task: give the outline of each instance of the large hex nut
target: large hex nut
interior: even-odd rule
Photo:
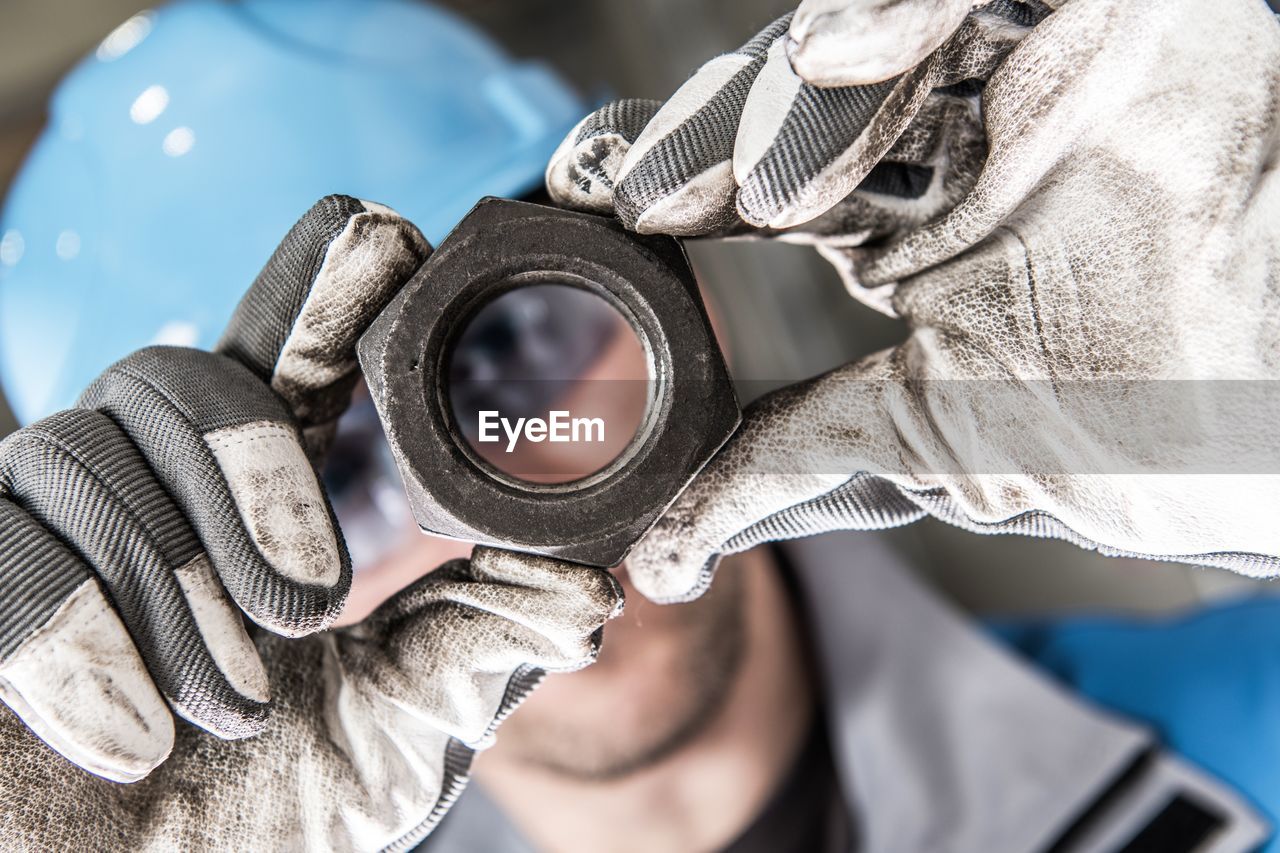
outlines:
[[[684,252],[675,239],[631,234],[609,219],[520,202],[486,198],[468,214],[381,315],[359,343],[359,358],[417,520],[423,531],[605,567],[616,565],[735,429],[741,419],[739,406]],[[627,318],[651,355],[654,384],[646,418],[627,452],[607,469],[585,480],[551,486],[519,482],[496,474],[473,458],[453,421],[446,384],[449,348],[478,308],[507,289],[546,279],[574,282],[603,296]]]

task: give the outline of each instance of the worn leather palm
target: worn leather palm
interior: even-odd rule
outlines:
[[[160,346],[137,352],[108,369],[85,393],[78,406],[19,431],[0,444],[0,697],[0,845],[6,849],[373,849],[410,845],[427,833],[462,789],[473,751],[492,742],[494,729],[548,670],[574,669],[594,659],[603,623],[621,608],[620,586],[607,572],[483,548],[432,573],[352,628],[318,634],[339,612],[351,582],[351,562],[314,468],[356,381],[355,341],[431,251],[416,228],[385,207],[336,195],[319,202],[292,230],[246,295],[215,353]],[[250,637],[241,614],[265,628]]]
[[[1175,559],[1271,577],[1280,569],[1280,471],[1274,441],[1280,368],[1280,26],[1261,0],[1166,0],[997,0],[992,3],[841,0],[809,0],[737,52],[711,60],[665,103],[621,101],[587,118],[563,143],[548,167],[548,188],[559,203],[614,213],[630,228],[689,236],[758,236],[812,243],[837,266],[852,296],[909,324],[910,336],[896,347],[784,389],[752,406],[740,431],[658,522],[628,559],[637,589],[657,600],[687,600],[707,588],[718,556],[764,541],[842,528],[883,528],[931,515],[976,532],[1055,536],[1107,553]]]

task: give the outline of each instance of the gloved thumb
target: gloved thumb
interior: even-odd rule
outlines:
[[[334,634],[336,649],[361,703],[369,703],[369,719],[376,719],[392,705],[398,714],[411,707],[421,723],[473,747],[486,746],[495,726],[536,684],[544,671],[572,671],[590,664],[599,652],[604,623],[621,613],[624,598],[619,582],[607,571],[515,552],[478,546],[469,561],[450,562],[389,600],[362,623]],[[387,725],[377,737],[412,737]]]
[[[571,671],[596,659],[605,622],[622,612],[623,596],[619,582],[607,571],[502,550],[477,547],[470,561],[449,562],[391,599],[360,624],[325,635],[326,707],[299,720],[326,746],[318,752],[339,759],[319,769],[332,775],[328,782],[308,778],[306,788],[342,792],[306,805],[320,812],[328,843],[337,848],[386,847],[401,849],[430,830],[461,792],[474,753],[493,744],[498,725],[525,699],[548,671]],[[315,679],[312,668],[287,666],[285,679]],[[299,694],[317,692],[300,686]],[[406,836],[405,826],[418,826]]]
[[[700,596],[711,583],[719,557],[749,549],[763,542],[807,536],[839,529],[881,529],[913,522],[925,514],[886,479],[868,474],[868,462],[890,460],[899,453],[894,430],[885,413],[890,383],[858,381],[862,367],[852,364],[823,376],[780,389],[750,405],[738,431],[670,506],[627,557],[627,568],[634,587],[647,598],[658,603],[684,602]]]

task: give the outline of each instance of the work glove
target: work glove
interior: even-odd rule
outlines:
[[[907,323],[910,335],[899,346],[778,391],[750,408],[741,429],[632,552],[629,563],[637,589],[661,602],[691,598],[707,587],[718,555],[768,540],[844,528],[884,528],[931,515],[973,531],[1060,537],[1103,553],[1181,560],[1271,577],[1280,569],[1280,489],[1273,427],[1280,412],[1272,386],[1280,369],[1280,124],[1280,25],[1260,0],[1165,0],[996,0],[989,2],[807,0],[739,50],[709,61],[665,103],[625,100],[587,117],[560,146],[547,169],[547,188],[560,204],[610,214],[643,234],[768,237],[814,244],[837,268],[852,296]]]
[[[361,849],[410,844],[427,832],[462,789],[472,752],[492,741],[494,727],[532,688],[545,669],[574,669],[594,659],[603,622],[621,607],[620,587],[608,573],[489,549],[444,566],[394,597],[358,626],[319,634],[339,612],[351,582],[351,561],[314,468],[358,377],[355,346],[360,335],[431,251],[415,227],[385,207],[334,195],[319,202],[290,232],[241,303],[214,353],[166,346],[144,349],[111,366],[69,410],[12,434],[0,444],[0,693],[11,712],[0,709],[0,847],[28,849]]]

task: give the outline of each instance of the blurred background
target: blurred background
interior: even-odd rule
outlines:
[[[705,59],[736,47],[777,16],[794,7],[792,0],[452,0],[443,4],[483,27],[517,57],[538,57],[550,63],[594,102],[613,96],[665,98]],[[697,271],[719,305],[728,334],[733,372],[751,392],[816,374],[848,360],[890,346],[905,334],[902,326],[849,299],[834,273],[806,248],[758,243],[698,244],[688,246]],[[979,537],[929,521],[885,534],[913,556],[913,562],[960,605],[980,613],[1031,613],[1065,609],[1169,610],[1214,596],[1254,594],[1270,588],[1219,571],[1139,561],[1105,559],[1058,542],[1011,537]],[[5,0],[0,25],[0,197],[45,123],[47,99],[60,77],[117,25],[146,6],[133,0]],[[14,428],[13,416],[0,400],[0,435]]]

